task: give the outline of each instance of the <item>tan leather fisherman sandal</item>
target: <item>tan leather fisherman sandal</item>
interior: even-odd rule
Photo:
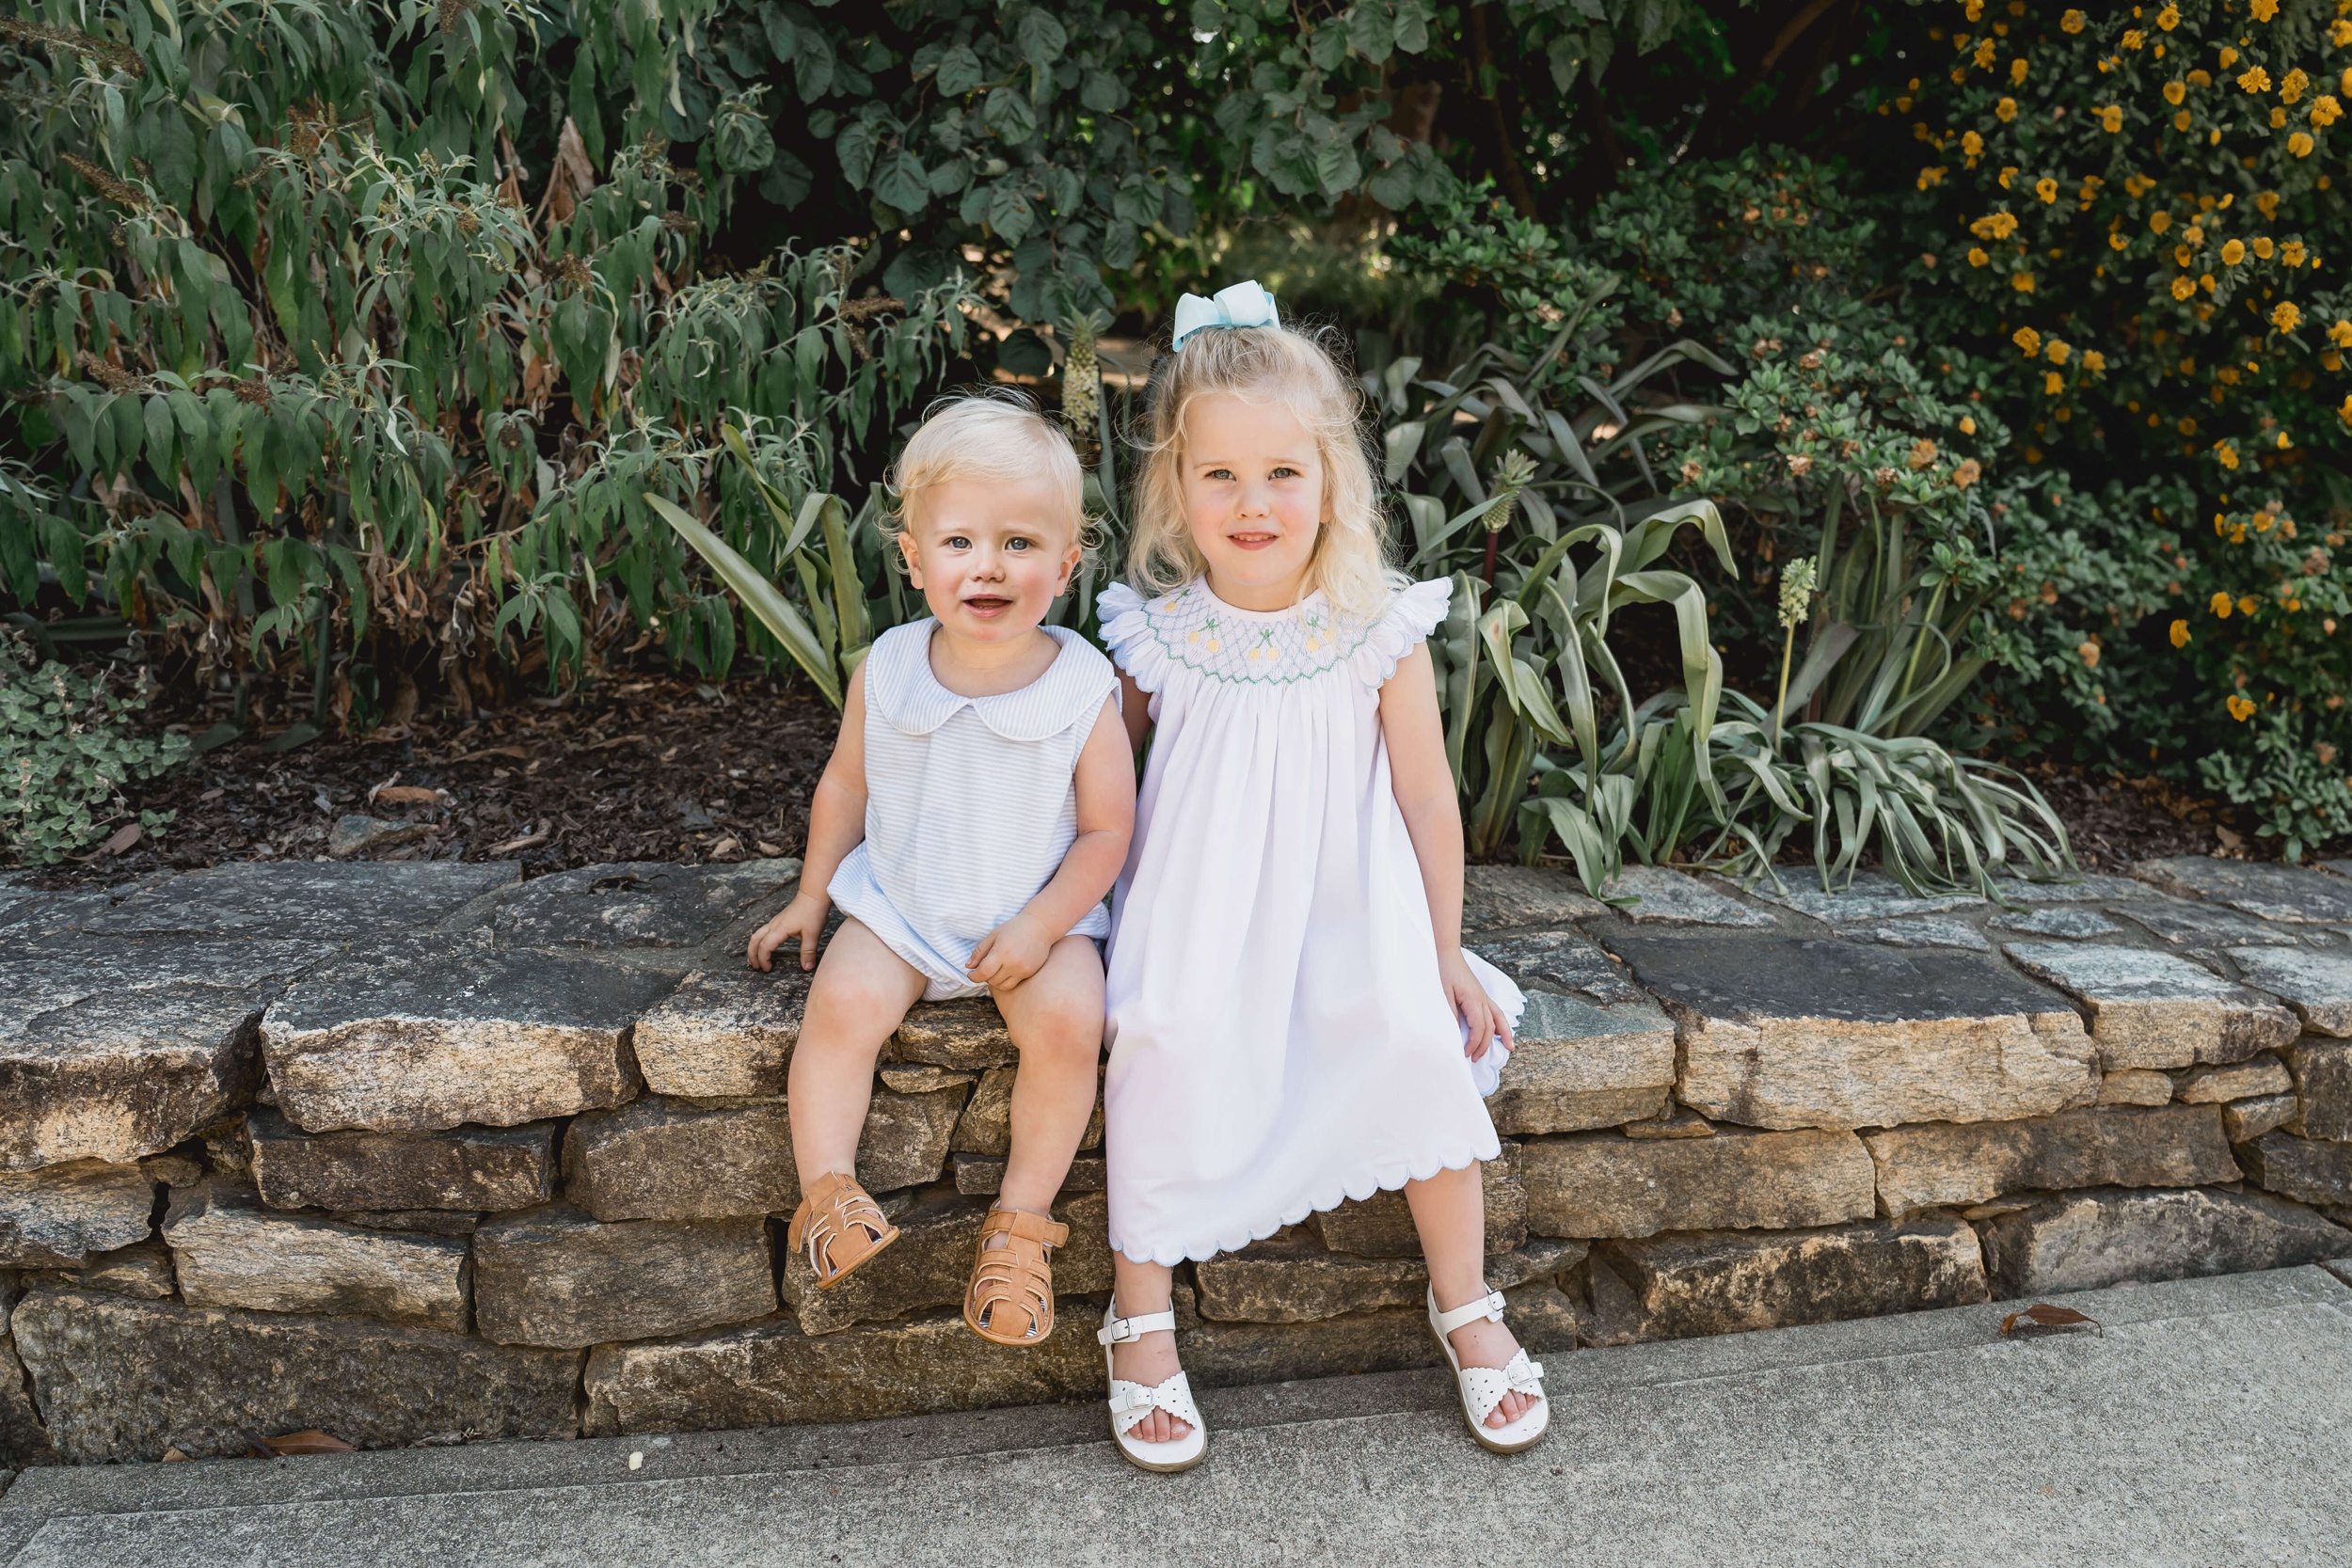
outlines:
[[[964,1321],[976,1335],[993,1343],[1011,1347],[1034,1346],[1051,1335],[1055,1325],[1054,1296],[1049,1251],[1067,1243],[1068,1227],[1041,1214],[993,1207],[984,1219],[976,1259],[963,1307]],[[1003,1244],[991,1245],[1000,1236]]]
[[[851,1176],[830,1172],[808,1189],[795,1211],[787,1228],[787,1244],[807,1260],[818,1290],[829,1290],[899,1237],[900,1231],[890,1224],[870,1196]]]

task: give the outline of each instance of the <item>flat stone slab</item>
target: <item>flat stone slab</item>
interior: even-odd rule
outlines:
[[[2305,1138],[2274,1131],[2239,1147],[2239,1158],[2251,1180],[2267,1191],[2300,1202],[2340,1209],[2352,1206],[2352,1143]],[[2352,1241],[2347,1241],[2345,1256],[2352,1256]]]
[[[1576,996],[1599,1007],[1648,1003],[1649,997],[1624,965],[1593,940],[1574,930],[1532,932],[1480,939],[1469,944],[1477,954],[1512,977],[1524,990]]]
[[[1200,1389],[1375,1373],[1438,1365],[1443,1357],[1429,1329],[1424,1307],[1380,1308],[1307,1323],[1221,1322],[1205,1319],[1177,1331],[1178,1349],[1191,1385]],[[1097,1379],[1103,1374],[1097,1355]]]
[[[183,873],[140,889],[105,912],[84,921],[84,930],[119,935],[273,936],[320,942],[372,939],[384,933],[437,924],[482,895],[517,883],[521,869],[514,863],[413,862],[353,863],[306,862],[236,863]]]
[[[273,1208],[383,1211],[440,1210],[477,1212],[527,1208],[553,1196],[555,1123],[541,1122],[508,1128],[459,1127],[445,1132],[409,1134],[363,1132],[305,1133],[273,1109],[258,1107],[246,1120],[254,1178],[263,1201]]]
[[[800,861],[788,859],[687,866],[653,862],[621,863],[583,867],[534,879],[503,896],[491,919],[501,942],[514,946],[678,949],[701,946],[756,908],[774,903],[799,879]]]
[[[1608,906],[1585,893],[1573,876],[1557,868],[1500,864],[1471,864],[1465,866],[1464,930],[1477,932],[1524,927],[1556,927],[1608,911]]]
[[[476,1319],[482,1338],[497,1343],[572,1348],[680,1334],[766,1316],[776,1309],[776,1289],[765,1220],[757,1218],[702,1221],[642,1221],[605,1225],[566,1205],[555,1204],[486,1222],[474,1233]]]
[[[2178,955],[2128,947],[2021,942],[2005,944],[2008,956],[2023,969],[2074,997],[2090,1016],[2090,1034],[2105,1068],[2182,1068],[2201,1063],[2231,1063],[2291,1042],[2299,1031],[2298,1021],[2286,1008]]]
[[[2352,956],[2339,951],[2316,951],[2305,948],[2241,947],[2227,950],[2245,981],[2278,997],[2299,1017],[2307,1030],[2336,1037],[2352,1036]]]
[[[250,1099],[261,1072],[255,1027],[267,998],[282,982],[270,974],[288,956],[258,944],[67,939],[40,952],[0,958],[0,1170],[19,1170],[79,1159],[121,1164],[167,1149]],[[188,976],[199,966],[211,966],[210,975]]]
[[[766,974],[739,965],[694,972],[640,1020],[633,1038],[638,1063],[649,1090],[659,1094],[698,1098],[776,1096],[785,1093],[791,1052],[797,1042],[812,975],[780,955],[775,968]]]
[[[0,1172],[0,1268],[81,1268],[92,1254],[107,1252],[145,1240],[150,1233],[156,1184],[135,1164],[75,1162],[22,1173]]]
[[[2011,876],[2002,878],[1995,883],[2007,903],[2030,907],[2076,903],[2103,903],[2115,900],[2148,896],[2148,886],[2131,878],[2107,874],[2085,873],[2062,879],[2037,880]]]
[[[2127,928],[2096,910],[2074,905],[2062,905],[1994,914],[1987,923],[1995,931],[2075,940],[2087,940],[2123,934]]]
[[[344,962],[303,981],[269,1009],[262,1023],[262,1051],[282,1113],[306,1131],[430,1132],[470,1122],[506,1126],[619,1104],[634,1097],[640,1083],[629,1043],[634,1024],[680,978],[675,971],[615,964],[592,957],[495,950],[471,941],[394,950],[381,957]]]
[[[177,1287],[171,1253],[163,1241],[151,1239],[109,1252],[90,1256],[75,1278],[81,1288],[99,1290],[146,1300],[168,1299],[176,1293]]]
[[[1653,1117],[1661,1112],[1675,1077],[1674,1026],[1626,969],[1598,945],[1579,933],[1551,931],[1480,940],[1472,948],[1520,984],[1527,999],[1501,1087],[1486,1102],[1498,1131],[1507,1135],[1587,1130]]]
[[[1612,903],[1610,914],[1640,923],[1677,923],[1740,928],[1770,928],[1777,924],[1771,915],[1742,902],[1708,882],[1666,867],[1628,864],[1608,889],[1612,900],[1631,899],[1630,903]]]
[[[2249,1142],[2292,1123],[2301,1103],[2294,1094],[2283,1094],[2231,1102],[2221,1107],[2224,1136],[2233,1145]]]
[[[2237,944],[2296,946],[2304,940],[2296,928],[2272,924],[2219,905],[2143,896],[2137,900],[2109,904],[2107,911],[2150,932],[2170,945],[2194,950],[2211,950]]]
[[[1602,1250],[1613,1271],[1632,1289],[1641,1339],[1667,1339],[1810,1324],[1984,1302],[1990,1298],[1978,1239],[1968,1225],[1948,1219],[1907,1222],[1871,1221],[1825,1228],[1773,1231],[1708,1231],[1606,1243]]]
[[[1528,1141],[1520,1148],[1520,1173],[1527,1191],[1528,1228],[1536,1235],[1581,1238],[1631,1238],[1673,1230],[1809,1227],[1870,1217],[1875,1212],[1875,1169],[1863,1143],[1849,1132],[1740,1132],[1725,1130],[1708,1138],[1651,1140],[1597,1132]]]
[[[2061,999],[1979,955],[1933,950],[1898,951],[1843,941],[1731,931],[1702,939],[1627,931],[1607,939],[1675,1020],[1683,1059],[1677,1099],[1711,1118],[1775,1129],[1881,1126],[1918,1121],[2010,1119],[2090,1103],[2096,1092],[2094,1053],[2077,1014]]]
[[[573,1121],[564,1139],[564,1161],[565,1198],[599,1221],[709,1219],[788,1212],[799,1202],[788,1116],[783,1100],[703,1109],[651,1095],[613,1111],[585,1113]]]
[[[585,1379],[588,1432],[593,1435],[852,1420],[1101,1396],[1104,1375],[1102,1353],[1074,1305],[1068,1322],[1040,1346],[1019,1349],[994,1346],[972,1334],[955,1310],[813,1337],[784,1317],[721,1332],[645,1343],[599,1345],[591,1353]]]
[[[254,1437],[319,1427],[362,1448],[403,1447],[431,1436],[564,1437],[576,1432],[575,1398],[581,1361],[580,1353],[513,1349],[461,1336],[360,1318],[322,1318],[198,1307],[84,1291],[40,1291],[21,1302],[9,1320],[18,1351],[34,1381],[56,1449],[72,1464],[159,1461],[169,1448],[196,1457],[244,1454]]]
[[[930,1197],[891,1217],[900,1237],[829,1291],[818,1289],[808,1261],[797,1252],[785,1259],[782,1292],[804,1332],[814,1335],[839,1332],[861,1323],[886,1321],[963,1302],[989,1202],[981,1198]],[[1051,1261],[1056,1297],[1101,1294],[1112,1288],[1112,1259],[1107,1239],[1107,1199],[1104,1194],[1069,1196],[1055,1206],[1054,1216],[1071,1228],[1068,1242],[1053,1253]],[[1073,1331],[1091,1335],[1093,1326],[1057,1321],[1055,1336]]]
[[[2172,1101],[2174,1085],[2169,1073],[2151,1069],[2126,1069],[2103,1073],[2095,1104],[2104,1105],[2162,1106]]]
[[[1990,952],[1991,943],[1969,921],[1954,915],[1929,915],[1873,921],[1838,920],[1832,926],[1837,936],[1890,947],[1947,948]]]
[[[2352,1233],[2298,1205],[2257,1193],[2200,1190],[2125,1191],[2094,1189],[2061,1195],[1979,1224],[1988,1278],[1995,1296],[2017,1298],[2115,1285],[2272,1269],[2352,1255]]]
[[[894,1036],[888,1053],[894,1061],[935,1066],[956,1071],[975,1071],[1016,1063],[1019,1055],[993,999],[982,997],[938,1003],[916,1003]]]
[[[191,1307],[233,1307],[274,1312],[372,1317],[465,1334],[470,1324],[470,1259],[465,1240],[382,1231],[265,1210],[255,1196],[211,1180],[175,1194],[163,1233],[172,1251],[181,1296]]]
[[[1899,1218],[1934,1206],[1968,1206],[2014,1192],[2098,1186],[2178,1187],[2235,1180],[2241,1174],[2225,1139],[2219,1109],[2209,1105],[2085,1108],[2018,1121],[1960,1124],[1930,1123],[1868,1132],[1862,1136],[1876,1165],[1879,1199],[1885,1212]]]
[[[1768,877],[1748,891],[1758,899],[1784,907],[1827,924],[1872,924],[1911,916],[1931,915],[1982,909],[1984,901],[1973,894],[1919,896],[1910,894],[1893,878],[1880,871],[1857,871],[1845,888],[1836,892],[1823,892],[1817,880],[1796,878],[1775,886]]]
[[[2352,1141],[2352,1043],[2305,1037],[2284,1053],[2299,1104],[2287,1126],[2301,1136],[2338,1141]]]
[[[2186,1104],[2219,1104],[2236,1101],[2273,1096],[2289,1092],[2293,1086],[2291,1075],[2279,1056],[2266,1053],[2241,1063],[2193,1068],[2180,1075],[2175,1098]]]
[[[1366,1258],[1325,1250],[1305,1227],[1292,1227],[1270,1240],[1194,1265],[1198,1311],[1204,1320],[1301,1323],[1381,1308],[1422,1306],[1428,1282],[1426,1266],[1419,1257]],[[1507,1291],[1535,1279],[1549,1279],[1583,1260],[1587,1249],[1582,1242],[1535,1239],[1512,1251],[1488,1257],[1485,1274],[1490,1288]]]
[[[2352,924],[2352,883],[2312,869],[2265,863],[2186,856],[2140,863],[2134,870],[2140,878],[2175,894],[2210,900],[2266,919],[2291,923]]]

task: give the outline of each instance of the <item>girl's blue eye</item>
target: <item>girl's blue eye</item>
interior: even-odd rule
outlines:
[[[1300,471],[1288,466],[1277,466],[1272,471],[1272,477],[1277,478],[1300,477]]]

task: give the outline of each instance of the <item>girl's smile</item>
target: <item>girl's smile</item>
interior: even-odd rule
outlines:
[[[1194,400],[1185,412],[1182,483],[1187,519],[1195,544],[1208,565],[1209,589],[1227,603],[1248,610],[1284,610],[1303,597],[1326,504],[1323,464],[1315,437],[1289,408],[1278,403],[1257,404],[1231,394],[1213,394]]]

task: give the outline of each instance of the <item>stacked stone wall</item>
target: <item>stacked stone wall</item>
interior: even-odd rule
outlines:
[[[1056,1260],[1062,1326],[1043,1347],[1003,1351],[971,1337],[957,1312],[980,1218],[1002,1179],[1017,1055],[988,1002],[918,1006],[880,1064],[859,1168],[903,1237],[838,1290],[820,1292],[781,1238],[798,1195],[784,1094],[807,979],[744,969],[743,940],[791,894],[794,862],[723,866],[611,865],[516,882],[512,867],[424,863],[236,865],[73,895],[0,885],[0,1467],[244,1452],[256,1438],[315,1425],[365,1447],[836,1420],[1100,1394],[1095,1326],[1111,1283],[1099,1111],[1057,1209],[1073,1236]],[[1469,942],[1529,991],[1518,1049],[1491,1104],[1504,1155],[1485,1168],[1489,1276],[1537,1352],[1732,1332],[2340,1258],[2352,1243],[2352,876],[2188,859],[2056,886],[2012,885],[2006,902],[1913,897],[1875,877],[1835,897],[1636,867],[1606,906],[1549,869],[1472,868]],[[1182,1354],[1203,1386],[1417,1367],[1438,1359],[1420,1309],[1425,1278],[1402,1194],[1380,1193],[1178,1273]]]

